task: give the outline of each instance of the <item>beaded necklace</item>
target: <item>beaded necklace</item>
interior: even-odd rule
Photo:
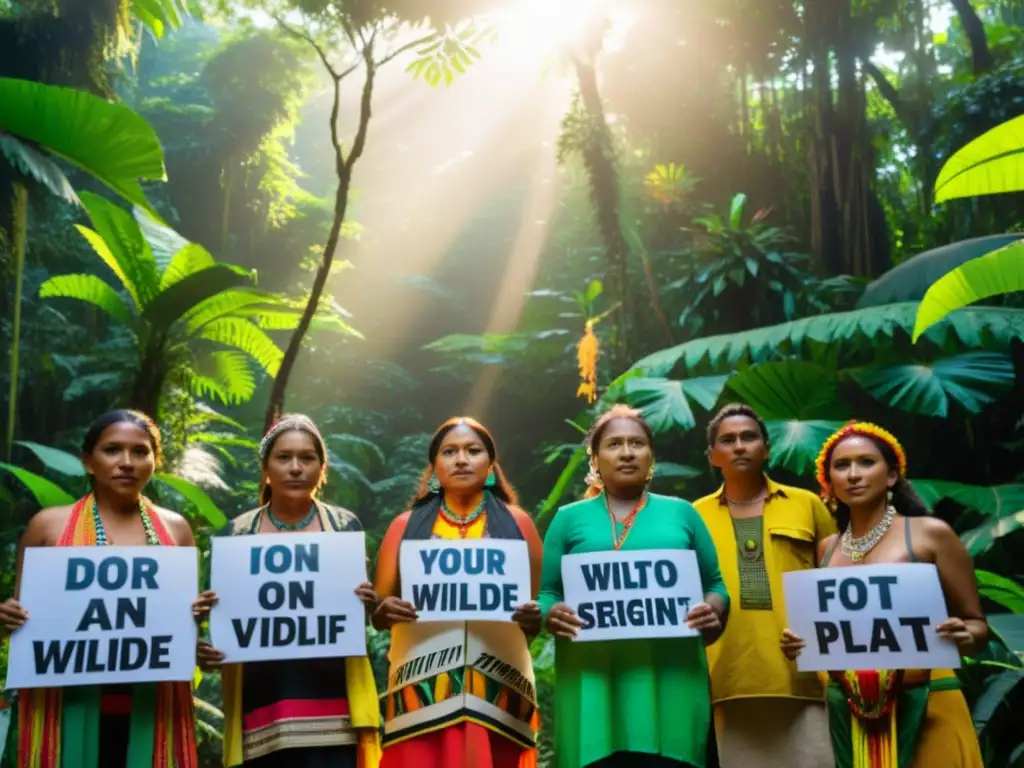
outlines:
[[[144,500],[140,497],[139,502],[139,508],[147,545],[160,545],[159,538],[154,527]],[[96,534],[96,545],[101,546],[112,545],[113,543],[106,532],[99,513],[98,503],[95,497],[93,499],[92,512]]]
[[[440,510],[441,516],[450,524],[457,528],[459,533],[460,538],[466,539],[469,527],[483,514],[485,507],[485,498],[483,498],[473,510],[466,516],[462,517],[454,513],[447,505],[446,501],[442,499]]]
[[[305,528],[310,525],[317,511],[316,505],[312,503],[308,513],[305,518],[295,523],[287,523],[278,519],[274,514],[269,503],[266,508],[268,517],[273,526],[281,531],[297,531]]]
[[[648,498],[646,493],[643,493],[630,512],[622,522],[623,529],[621,534],[617,533],[616,525],[617,521],[612,511],[610,502],[606,493],[605,500],[611,522],[612,532],[613,536],[614,550],[617,551],[622,547],[629,533],[635,522],[636,517],[645,506]]]
[[[840,539],[841,552],[853,562],[858,562],[864,559],[878,543],[892,525],[896,513],[893,506],[889,505],[879,522],[862,537],[854,537],[849,524]]]

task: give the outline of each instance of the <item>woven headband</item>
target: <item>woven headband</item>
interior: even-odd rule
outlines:
[[[873,438],[886,444],[893,452],[897,459],[899,476],[906,478],[907,464],[906,454],[902,446],[895,436],[883,428],[871,423],[851,421],[826,439],[815,461],[819,486],[824,497],[831,493],[831,487],[828,481],[828,471],[827,462],[836,445],[842,440],[850,436],[857,435]]]
[[[307,418],[285,417],[273,423],[259,443],[259,457],[261,461],[266,461],[270,448],[277,436],[286,431],[294,430],[309,432],[322,447],[324,443],[323,438],[316,426]]]

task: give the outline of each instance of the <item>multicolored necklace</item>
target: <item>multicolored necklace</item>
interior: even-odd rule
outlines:
[[[610,500],[605,495],[606,505],[610,517],[613,537],[614,550],[617,551],[622,547],[633,525],[638,514],[646,505],[648,496],[645,492],[636,503],[631,511],[622,522],[622,532],[618,535],[616,526],[617,522],[611,508]]]
[[[281,531],[296,531],[301,530],[310,525],[316,514],[317,510],[316,503],[312,504],[308,513],[303,519],[295,523],[287,523],[280,520],[275,516],[270,505],[267,505],[267,514],[270,521],[274,527]]]
[[[440,510],[440,514],[445,521],[458,529],[460,538],[466,539],[469,527],[478,520],[485,511],[485,496],[470,513],[464,517],[455,514],[447,505],[446,501],[442,499]]]
[[[147,545],[159,545],[160,541],[152,522],[144,499],[139,498],[139,508]],[[108,537],[99,512],[97,499],[93,496],[92,512],[96,534],[96,542],[97,546],[113,545],[113,541]]]

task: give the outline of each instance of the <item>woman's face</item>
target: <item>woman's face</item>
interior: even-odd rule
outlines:
[[[833,449],[829,466],[829,480],[836,498],[850,507],[870,507],[878,504],[895,483],[898,476],[897,472],[888,466],[874,441],[866,437],[855,435],[842,439]]]
[[[105,498],[119,498],[125,500],[136,500],[154,472],[156,459],[149,433],[142,427],[132,422],[125,421],[112,424],[103,431],[91,453],[81,456],[87,472],[92,476],[94,487],[99,495]]]
[[[639,423],[630,418],[616,418],[608,422],[600,437],[595,463],[597,471],[605,487],[612,490],[633,488],[645,485],[654,459],[652,447],[645,431]]]
[[[480,436],[468,425],[458,425],[446,433],[440,444],[437,456],[434,463],[434,472],[440,484],[446,492],[467,493],[477,492],[484,487],[493,463]]]
[[[761,472],[764,464],[768,457],[768,450],[759,425],[754,419],[744,415],[734,415],[721,420],[711,452],[711,464],[725,472]]]
[[[314,437],[302,430],[289,430],[279,435],[274,442],[264,467],[264,482],[270,486],[272,497],[276,499],[289,498],[295,500],[311,498],[319,487],[323,477],[324,467],[317,450],[317,445]]]

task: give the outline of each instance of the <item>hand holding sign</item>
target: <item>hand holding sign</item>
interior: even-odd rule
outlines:
[[[974,652],[975,644],[975,637],[970,631],[964,620],[959,618],[950,618],[938,625],[937,630],[939,636],[953,641],[956,645],[961,655],[968,656]]]
[[[373,622],[375,627],[380,630],[390,629],[397,624],[407,622],[418,621],[418,616],[412,603],[403,600],[396,596],[388,596],[381,601],[374,613]]]
[[[9,632],[13,632],[22,626],[28,618],[28,614],[17,600],[12,597],[0,604],[0,624]]]
[[[581,621],[575,611],[566,603],[562,602],[555,605],[548,611],[547,624],[548,631],[557,637],[569,639],[575,638],[582,625]]]
[[[529,637],[539,634],[541,629],[541,613],[540,606],[536,603],[532,601],[518,607],[512,616],[512,621],[518,624],[525,634]]]

